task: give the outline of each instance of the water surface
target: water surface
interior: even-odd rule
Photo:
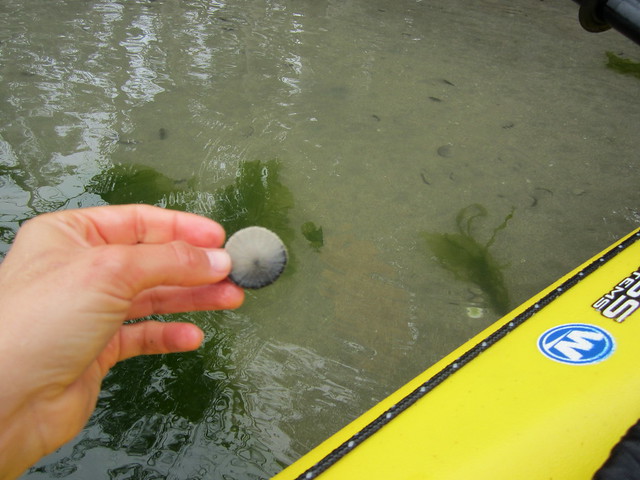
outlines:
[[[0,9],[0,249],[5,253],[20,223],[42,212],[112,203],[142,202],[192,211],[218,219],[230,232],[248,223],[268,224],[286,240],[292,256],[291,268],[273,287],[249,293],[245,306],[234,312],[207,312],[166,317],[195,322],[206,331],[206,343],[197,353],[132,359],[117,366],[106,379],[96,413],[82,434],[27,472],[24,479],[144,479],[267,478],[513,307],[638,225],[639,79],[607,69],[607,52],[638,61],[638,48],[615,32],[594,35],[581,31],[574,2],[482,1],[187,0],[89,1],[3,0]],[[424,238],[466,238],[462,240],[489,268],[492,286],[455,273]]]

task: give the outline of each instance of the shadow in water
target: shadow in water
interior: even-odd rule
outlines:
[[[429,249],[442,266],[454,274],[457,279],[474,284],[480,288],[484,294],[488,303],[497,314],[503,315],[509,312],[509,295],[505,283],[502,271],[504,267],[495,260],[489,251],[495,240],[498,232],[506,228],[508,222],[513,216],[513,209],[493,231],[491,236],[487,242],[482,243],[474,236],[474,223],[479,219],[487,216],[486,208],[478,204],[472,204],[460,210],[456,217],[458,233],[437,233],[421,232]]]

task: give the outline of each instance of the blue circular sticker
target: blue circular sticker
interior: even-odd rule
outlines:
[[[615,342],[611,334],[599,327],[587,324],[565,324],[548,330],[539,337],[538,347],[543,354],[553,360],[563,363],[577,365],[592,364],[605,360],[615,351]]]

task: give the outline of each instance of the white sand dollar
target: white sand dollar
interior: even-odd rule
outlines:
[[[275,233],[263,227],[253,226],[238,231],[229,238],[225,247],[232,260],[232,267],[229,277],[232,281],[243,288],[256,289],[264,287],[274,282],[282,273],[286,265],[288,256],[285,245]]]

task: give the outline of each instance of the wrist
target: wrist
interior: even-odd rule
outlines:
[[[19,415],[6,412],[3,407],[0,411],[0,480],[12,480],[16,479],[37,460],[37,456],[32,455],[31,440],[25,436],[27,427],[20,422]]]
[[[42,450],[37,429],[37,425],[30,421],[29,414],[28,393],[22,390],[24,378],[19,378],[18,354],[10,348],[4,348],[0,343],[0,358],[2,365],[0,372],[0,383],[3,387],[0,392],[0,480],[12,480],[17,478],[40,457],[33,452]]]

